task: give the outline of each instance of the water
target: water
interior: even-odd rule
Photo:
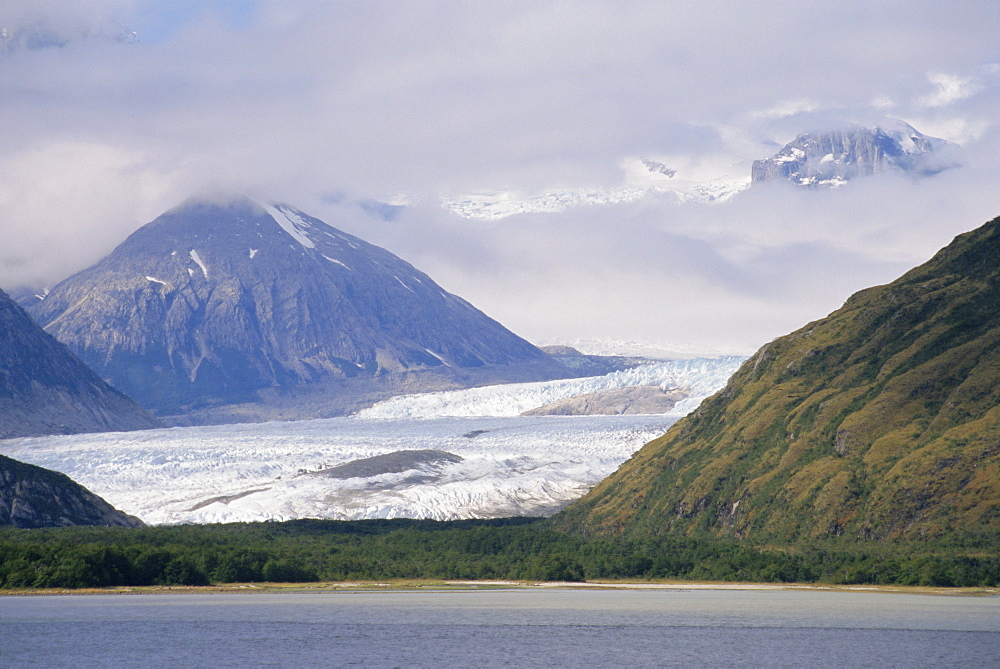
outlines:
[[[522,667],[678,666],[859,667],[1000,667],[1000,597],[950,597],[873,593],[794,591],[668,590],[619,591],[536,589],[520,590],[341,592],[289,594],[215,594],[0,597],[0,666],[173,667],[296,667],[319,666],[413,667],[461,666]]]

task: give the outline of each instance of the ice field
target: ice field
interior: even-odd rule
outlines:
[[[298,421],[169,428],[143,431],[26,438],[0,441],[0,454],[65,473],[118,508],[151,524],[228,522],[309,518],[354,519],[399,517],[445,519],[551,514],[580,496],[613,471],[646,442],[664,433],[676,420],[725,383],[741,358],[675,361],[593,378],[500,386],[393,398],[352,417]],[[564,397],[639,384],[687,388],[692,394],[669,414],[614,416],[518,416],[519,412]]]

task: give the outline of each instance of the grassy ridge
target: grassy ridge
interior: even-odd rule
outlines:
[[[1000,218],[957,239],[928,262],[890,284],[859,292],[833,314],[763,347],[733,376],[727,387],[642,450],[590,493],[553,520],[553,527],[590,536],[729,536],[784,544],[841,536],[862,540],[911,541],[952,538],[1000,546]]]
[[[795,550],[758,547],[731,540],[653,539],[586,539],[553,531],[534,519],[509,519],[490,521],[310,521],[140,528],[69,527],[36,530],[0,529],[0,588],[70,588],[157,585],[203,585],[211,583],[268,581],[295,582],[389,579],[451,579],[572,581],[616,578],[948,586],[994,586],[1000,583],[1000,557],[993,551],[931,543],[923,547],[821,543]]]

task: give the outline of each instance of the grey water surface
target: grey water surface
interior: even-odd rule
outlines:
[[[572,590],[537,588],[533,589],[447,591],[357,591],[281,594],[199,594],[0,597],[0,667],[311,667],[316,666],[429,667],[1000,667],[1000,598],[829,591],[735,590]]]

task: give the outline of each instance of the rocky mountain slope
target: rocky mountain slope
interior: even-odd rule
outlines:
[[[665,390],[658,385],[642,385],[630,387],[611,389],[579,395],[563,399],[523,412],[524,416],[545,415],[621,415],[644,414],[665,414],[674,408],[679,401],[685,399],[689,394],[686,390],[679,388]]]
[[[115,509],[109,504],[63,474],[25,463],[0,455],[0,525],[12,525],[22,528],[32,528],[77,525],[94,525],[136,527],[144,525],[140,520]]]
[[[62,345],[36,325],[22,308],[0,291],[0,426],[0,439],[23,436],[145,429],[159,426],[158,421],[106,383]]]
[[[751,184],[778,181],[789,181],[799,186],[832,187],[841,185],[854,178],[889,171],[894,171],[917,175],[933,174],[949,166],[947,149],[950,145],[944,140],[925,136],[906,123],[899,121],[874,127],[851,126],[846,128],[817,133],[802,133],[770,158],[754,161],[751,174]]]
[[[386,389],[363,381],[393,379],[421,387],[412,374],[426,371],[439,385],[545,379],[571,375],[563,366],[394,255],[285,205],[265,206],[243,198],[223,204],[193,201],[171,210],[135,232],[102,261],[58,284],[29,310],[47,330],[143,406],[165,415],[241,402],[252,419],[255,405],[284,402],[287,418],[337,414],[334,397]],[[262,391],[290,390],[298,395],[262,399]],[[316,385],[353,379],[361,380],[356,385]],[[307,386],[317,390],[310,399],[303,396]]]
[[[594,535],[710,534],[782,542],[841,535],[856,539],[905,540],[943,537],[984,542],[1000,539],[1000,218],[957,238],[931,260],[892,283],[860,292],[829,316],[764,346],[739,369],[725,388],[640,451],[620,469],[554,520],[558,528]]]

